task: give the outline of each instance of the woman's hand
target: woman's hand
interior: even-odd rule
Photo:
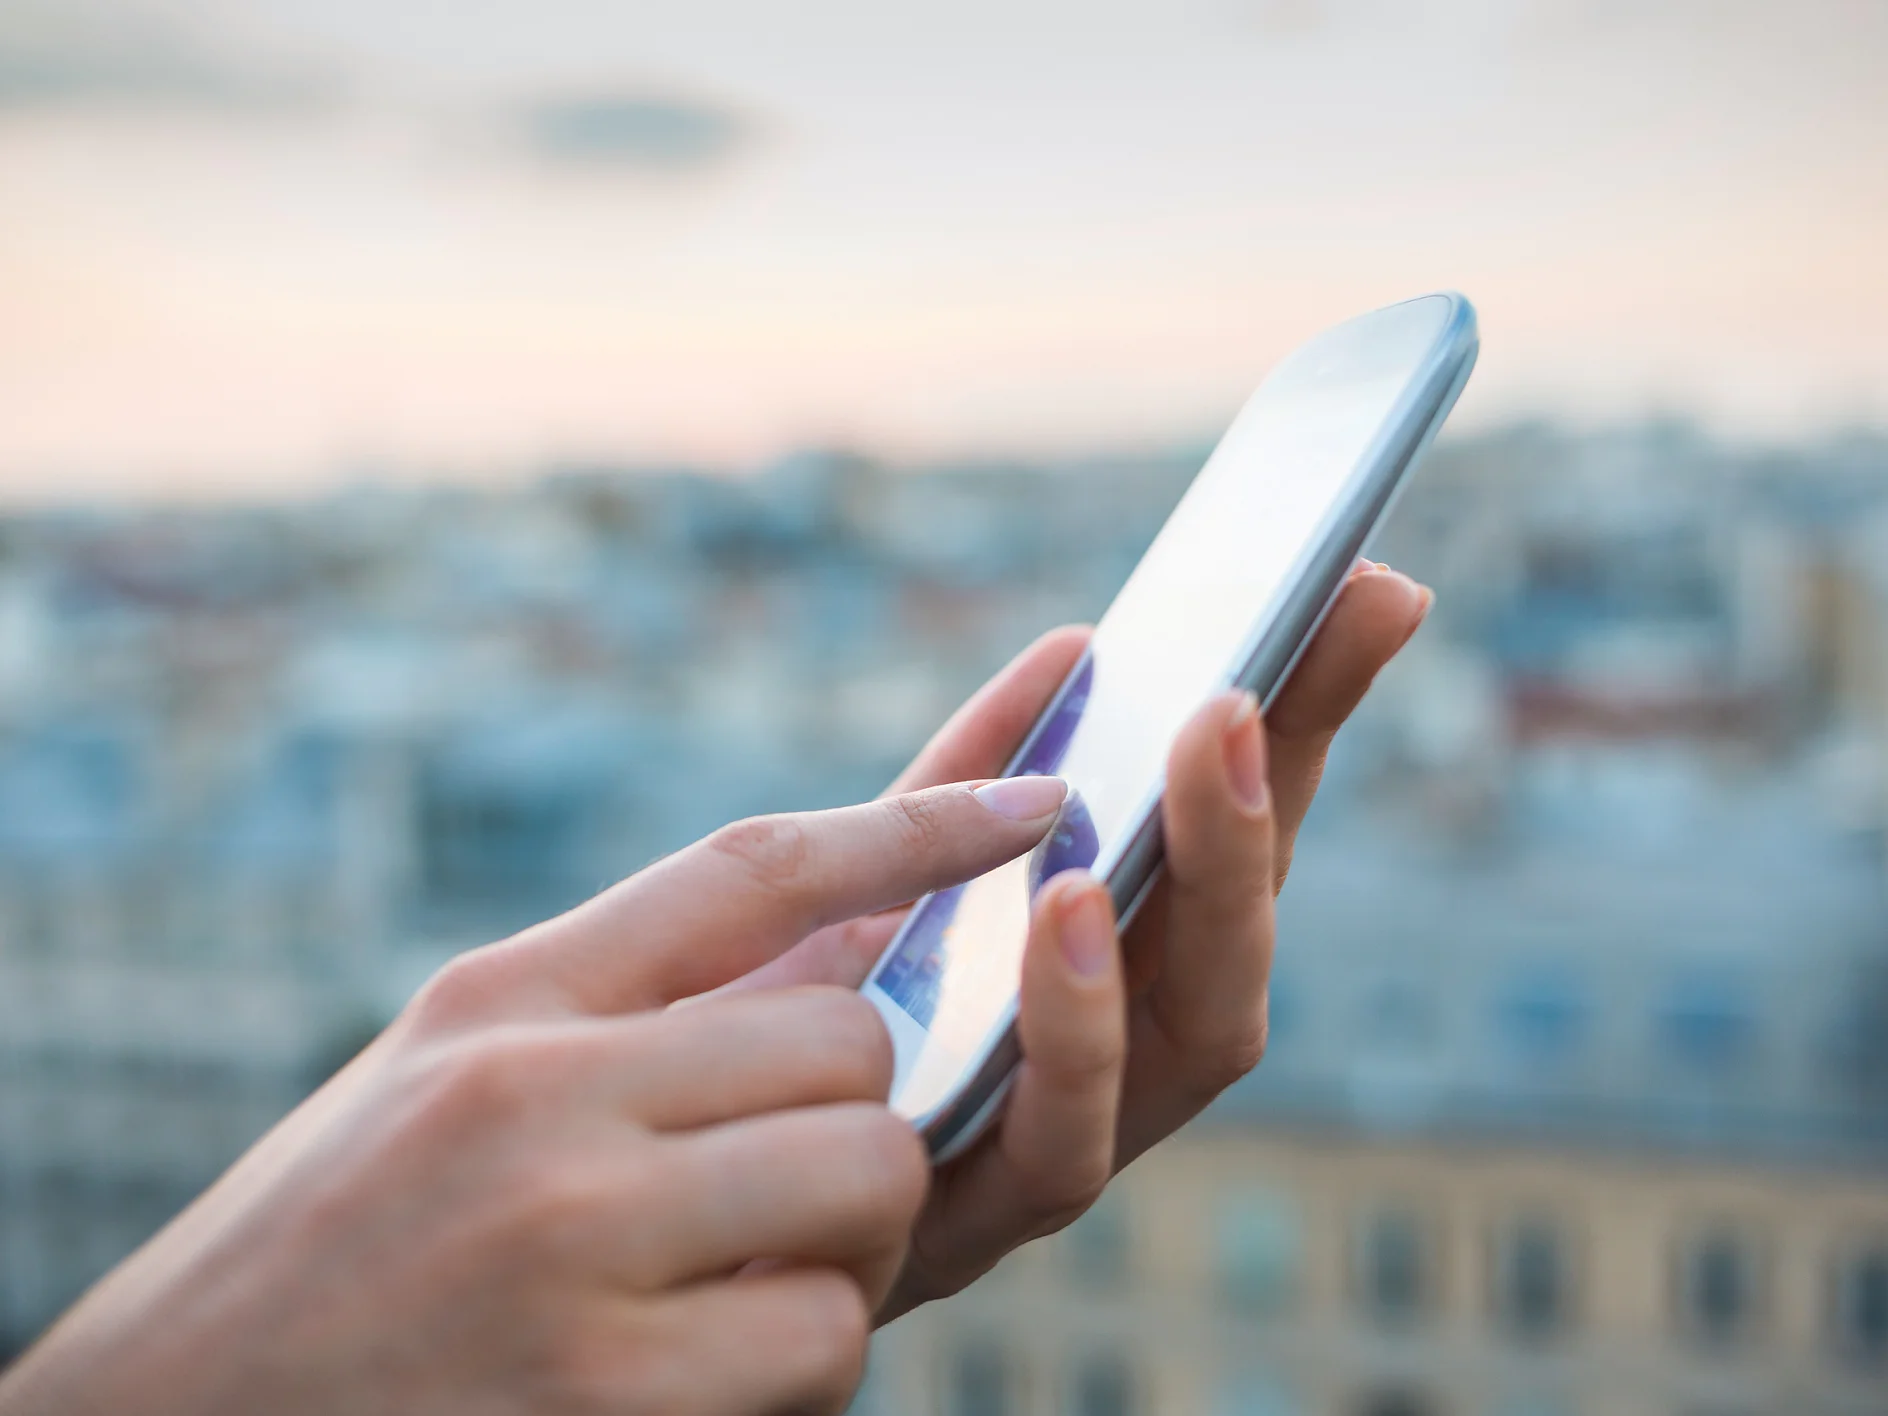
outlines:
[[[1263,725],[1247,695],[1229,694],[1204,706],[1179,736],[1170,756],[1164,812],[1166,875],[1120,942],[1104,887],[1075,871],[1041,891],[1023,964],[1019,1023],[1024,1059],[998,1129],[936,1174],[903,1270],[879,1320],[965,1287],[1011,1250],[1080,1216],[1119,1169],[1195,1115],[1264,1055],[1275,894],[1284,882],[1295,835],[1316,790],[1330,741],[1381,669],[1421,625],[1430,593],[1387,567],[1362,563]],[[999,771],[1086,646],[1087,631],[1064,628],[1037,641],[963,708],[922,753],[893,790]],[[861,981],[897,927],[899,912],[830,927],[743,981],[742,986]]]
[[[1052,822],[1063,792],[1053,779],[987,788],[939,787],[846,810],[741,822],[663,861],[567,915],[456,961],[435,977],[386,1033],[264,1139],[191,1208],[104,1281],[0,1382],[0,1413],[389,1416],[636,1411],[731,1413],[840,1410],[856,1385],[872,1312],[885,1303],[925,1192],[929,1168],[911,1129],[885,1109],[891,1049],[878,1017],[857,994],[828,986],[742,993],[667,1006],[762,964],[818,928],[972,877],[1034,846]]]

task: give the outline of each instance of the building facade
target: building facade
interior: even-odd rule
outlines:
[[[970,1416],[1613,1416],[1868,1416],[1888,1409],[1888,1192],[1878,1172],[1722,1164],[1630,1154],[1206,1122],[1135,1164],[1096,1210],[1062,1235],[1022,1252],[965,1294],[906,1317],[883,1334],[859,1411]]]

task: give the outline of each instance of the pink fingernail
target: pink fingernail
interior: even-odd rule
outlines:
[[[1058,777],[1042,776],[1021,776],[988,782],[971,793],[988,809],[1006,819],[1014,821],[1030,821],[1053,816],[1061,807],[1067,792],[1066,783]]]
[[[1085,888],[1070,884],[1062,888],[1064,892],[1057,906],[1058,941],[1065,960],[1078,977],[1089,980],[1103,978],[1113,966],[1115,951],[1113,923],[1102,892],[1091,884]]]
[[[1257,812],[1265,806],[1268,790],[1265,745],[1255,697],[1248,693],[1227,724],[1224,734],[1224,748],[1229,783],[1236,798],[1250,812]]]

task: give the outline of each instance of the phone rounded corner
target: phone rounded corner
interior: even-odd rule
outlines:
[[[1478,354],[1480,345],[1478,313],[1472,301],[1460,291],[1449,289],[1437,293],[1450,302],[1450,318],[1445,330],[1451,343],[1462,350],[1466,363],[1472,366]]]

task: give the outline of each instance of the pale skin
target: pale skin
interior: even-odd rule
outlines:
[[[578,910],[458,960],[434,978],[380,1039],[263,1139],[183,1215],[103,1281],[0,1381],[0,1416],[82,1413],[487,1414],[838,1412],[851,1398],[872,1325],[967,1285],[1013,1249],[1078,1217],[1123,1165],[1183,1124],[1263,1056],[1274,900],[1332,735],[1427,611],[1428,593],[1395,571],[1362,565],[1264,725],[1243,694],[1212,699],[1181,732],[1170,757],[1165,815],[1168,878],[1122,940],[1100,883],[1071,871],[1040,892],[1025,957],[1020,1018],[1025,1061],[1002,1122],[970,1152],[933,1176],[910,1129],[886,1110],[890,1047],[876,1015],[853,991],[915,895],[977,875],[1036,844],[1060,804],[1057,784],[976,791],[1004,762],[1087,642],[1075,627],[1039,639],[958,712],[879,803],[736,824],[625,881]]]

